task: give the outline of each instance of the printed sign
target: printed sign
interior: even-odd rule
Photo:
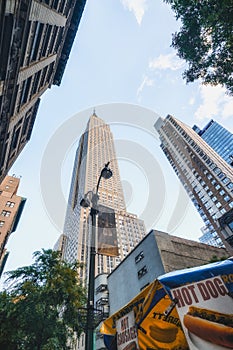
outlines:
[[[232,326],[233,322],[233,301],[229,294],[229,292],[221,276],[217,276],[189,284],[187,284],[171,290],[172,297],[178,302],[176,306],[183,329],[190,348],[192,350],[214,350],[233,349],[233,330]]]
[[[117,350],[139,350],[138,344],[137,329],[135,323],[134,311],[133,310],[127,314],[123,317],[116,321],[117,341]]]
[[[118,256],[119,254],[118,250],[117,237],[115,218],[115,214],[114,209],[101,205],[99,205],[98,226],[98,253],[103,255],[112,256]]]

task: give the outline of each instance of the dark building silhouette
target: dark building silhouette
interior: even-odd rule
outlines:
[[[60,85],[64,71],[81,18],[86,0],[1,0],[0,5],[0,182],[4,177],[30,138],[40,102],[41,95],[54,84]]]

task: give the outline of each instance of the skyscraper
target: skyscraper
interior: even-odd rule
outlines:
[[[30,138],[42,94],[54,84],[60,85],[82,14],[86,0],[23,0],[17,1],[1,0],[0,5],[0,113],[0,182],[4,177]]]
[[[226,129],[221,125],[212,119],[205,127],[201,130],[198,126],[194,125],[193,128],[198,134],[204,140],[229,164],[233,167],[233,135],[230,131]]]
[[[64,229],[65,241],[63,251],[63,255],[66,260],[71,261],[77,260],[85,263],[85,267],[80,276],[85,284],[88,279],[88,270],[90,240],[90,223],[89,208],[85,208],[81,207],[80,202],[84,195],[90,191],[95,191],[101,170],[106,163],[110,161],[110,165],[113,175],[109,180],[101,179],[99,187],[99,205],[106,207],[115,213],[116,230],[119,257],[107,256],[100,254],[96,255],[96,275],[103,273],[110,273],[117,265],[139,242],[144,237],[146,233],[144,222],[135,215],[126,212],[126,208],[115,151],[113,137],[109,127],[94,112],[88,122],[86,130],[81,137],[77,151],[74,165],[69,197]]]
[[[218,221],[222,216],[233,208],[233,175],[231,166],[202,139],[193,129],[170,115],[163,120],[156,121],[155,127],[160,136],[161,142],[161,147],[196,208],[201,216],[208,231],[214,239],[216,245],[222,246],[223,242],[228,250],[231,250],[233,246],[233,231],[224,236],[222,232]]]
[[[212,119],[211,119],[203,129],[201,129],[196,125],[193,126],[193,130],[195,130],[202,139],[209,145],[229,164],[233,167],[233,135],[230,131],[226,129],[221,125]],[[201,242],[209,244],[214,244],[216,243],[214,238],[210,231],[208,226],[204,226],[201,230],[203,234],[199,239]],[[225,214],[229,216],[229,212]],[[221,222],[224,221],[222,217]],[[232,219],[233,221],[233,216]]]

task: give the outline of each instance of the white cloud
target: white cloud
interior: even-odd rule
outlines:
[[[194,105],[195,101],[195,98],[193,97],[191,97],[189,101],[189,105]]]
[[[134,14],[139,25],[141,24],[142,20],[142,19],[147,8],[147,3],[146,5],[147,0],[121,0],[121,1],[125,8],[134,13]]]
[[[173,71],[183,68],[185,64],[183,60],[179,59],[173,52],[172,54],[162,55],[162,54],[149,62],[149,68],[155,70],[168,70],[166,69],[175,70]]]
[[[145,76],[144,75],[143,80],[137,91],[137,96],[142,92],[145,86],[153,86],[154,82],[155,81],[151,79],[147,76]]]
[[[199,107],[195,113],[195,117],[199,120],[210,119],[210,118],[219,117],[226,119],[233,115],[233,100],[231,96],[226,95],[226,90],[220,86],[213,87],[211,86],[200,85],[200,92],[202,103]]]
[[[225,120],[226,119],[233,116],[233,100],[232,96],[231,99],[229,96],[225,96],[225,101],[222,112],[222,116]]]

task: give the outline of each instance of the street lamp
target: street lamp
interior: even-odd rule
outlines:
[[[93,341],[95,325],[94,322],[94,314],[95,310],[94,305],[94,290],[95,268],[96,242],[97,218],[98,212],[98,199],[99,201],[98,191],[101,179],[101,178],[108,179],[112,177],[112,172],[109,166],[109,161],[101,171],[97,184],[96,190],[95,194],[93,191],[88,191],[84,196],[80,203],[82,207],[86,208],[91,207],[90,213],[92,220],[92,226],[90,251],[89,272],[88,290],[87,311],[87,319],[86,330],[85,349],[87,350],[93,350]]]

